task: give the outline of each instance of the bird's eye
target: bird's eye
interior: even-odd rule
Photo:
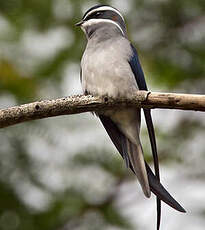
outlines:
[[[102,13],[103,12],[96,12],[95,16],[100,16]]]

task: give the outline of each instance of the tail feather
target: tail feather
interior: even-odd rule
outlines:
[[[136,145],[135,145],[127,139],[126,138],[127,149],[127,153],[132,166],[135,173],[139,181],[145,196],[149,198],[151,195],[151,193],[146,169],[145,164],[142,148],[140,143],[139,143]]]
[[[158,180],[154,174],[153,173],[148,164],[146,162],[146,167],[151,190],[159,199],[163,201],[170,206],[175,209],[181,212],[186,212],[184,208],[173,198],[163,186]]]
[[[143,109],[147,126],[148,131],[151,145],[152,152],[154,165],[155,173],[156,177],[160,183],[160,178],[159,163],[157,151],[157,148],[155,134],[154,128],[151,115],[151,111],[152,110],[144,108],[146,109]],[[161,203],[160,199],[156,196],[157,212],[157,230],[161,229],[160,228],[161,216]]]

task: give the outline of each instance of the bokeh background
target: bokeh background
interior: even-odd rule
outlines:
[[[81,93],[79,74],[80,59],[86,43],[83,33],[74,25],[88,8],[97,3],[108,3],[118,8],[125,16],[128,26],[129,36],[138,51],[149,88],[154,91],[158,91],[205,94],[205,0],[113,0],[109,1],[63,0],[0,0],[0,109],[37,100],[54,98]],[[126,168],[120,157],[97,118],[89,114],[84,114],[45,119],[22,124],[0,130],[0,230],[87,230],[156,229],[156,214],[155,197],[145,199],[135,177]],[[174,196],[187,210],[187,214],[181,214],[163,205],[161,229],[174,230],[203,230],[205,225],[205,113],[169,110],[154,110],[153,115],[156,128],[160,162],[162,182]],[[149,142],[145,126],[143,121],[141,136],[147,161],[152,165],[152,160]]]

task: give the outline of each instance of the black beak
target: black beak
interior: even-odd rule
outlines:
[[[75,24],[75,26],[81,26],[84,22],[82,19],[81,21]]]

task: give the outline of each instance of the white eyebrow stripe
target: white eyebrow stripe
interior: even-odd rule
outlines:
[[[117,26],[118,28],[121,32],[124,37],[125,35],[121,27],[115,22],[109,19],[91,19],[89,20],[84,22],[83,25],[88,26],[92,26],[90,25],[104,22],[107,23],[105,22],[111,23]]]
[[[97,8],[91,11],[86,15],[84,19],[85,19],[90,15],[95,12],[101,11],[105,11],[108,10],[116,12],[118,14],[119,14],[123,21],[124,21],[124,19],[122,15],[119,11],[114,8],[107,6],[103,6],[98,8]]]

